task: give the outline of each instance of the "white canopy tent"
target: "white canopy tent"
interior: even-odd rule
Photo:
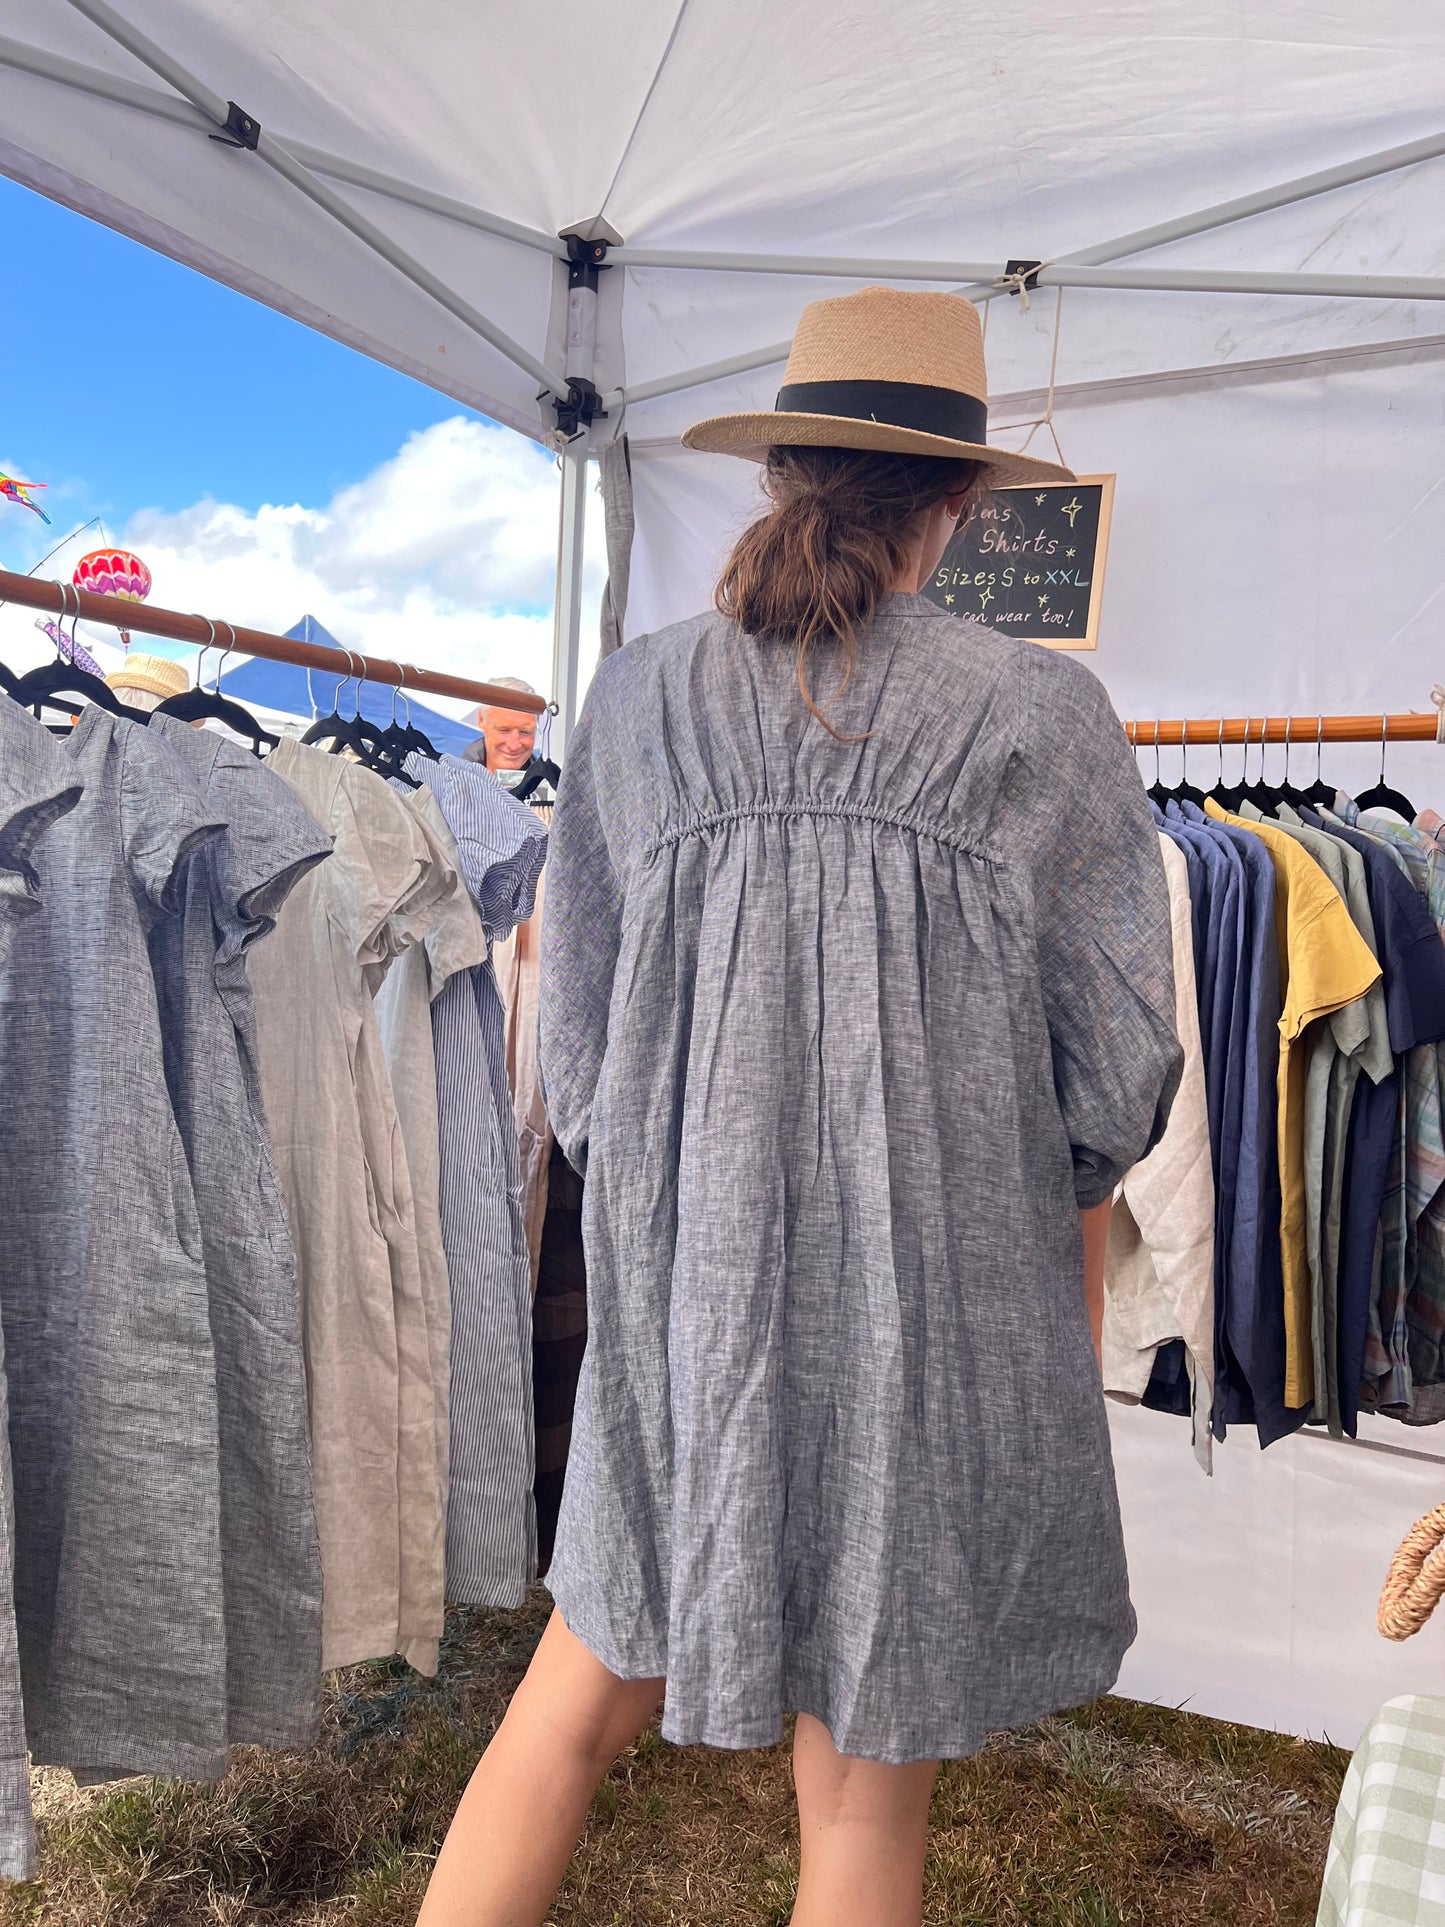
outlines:
[[[12,15],[25,40],[0,39],[0,170],[405,371],[563,453],[557,675],[564,730],[583,664],[578,611],[587,457],[625,429],[632,448],[637,530],[626,631],[633,636],[706,603],[719,550],[757,499],[747,464],[682,452],[677,435],[701,414],[770,405],[801,304],[870,281],[964,288],[987,305],[996,422],[1036,416],[1056,350],[1055,429],[1074,468],[1119,476],[1097,671],[1126,715],[1428,709],[1445,609],[1445,397],[1445,17],[1410,0],[1359,7],[1280,0],[1246,10],[1214,0],[1136,0],[1115,6],[804,0],[543,0],[532,8],[303,0],[268,10],[234,0],[57,0]],[[1396,1653],[1375,1637],[1369,1603],[1395,1539],[1440,1493],[1445,1442],[1378,1429],[1390,1452],[1299,1439],[1264,1456],[1232,1437],[1206,1487],[1170,1421],[1123,1415],[1117,1447],[1142,1626],[1125,1689],[1348,1740],[1387,1692],[1437,1683],[1445,1632]],[[1421,746],[1390,753],[1393,781],[1445,802],[1445,755]],[[1343,781],[1373,776],[1367,751],[1329,756]],[[1007,267],[1045,263],[1025,302]]]

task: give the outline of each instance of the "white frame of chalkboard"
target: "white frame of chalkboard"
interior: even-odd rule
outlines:
[[[1060,651],[1081,652],[1097,650],[1116,474],[1080,475],[1076,479],[1080,485],[1100,487],[1099,530],[1095,554],[1095,572],[1090,587],[1089,612],[1085,638],[1069,640],[1043,635],[1032,636],[1011,628],[1006,633],[1019,640],[1028,641]],[[1000,495],[1035,493],[1038,483],[993,491]]]

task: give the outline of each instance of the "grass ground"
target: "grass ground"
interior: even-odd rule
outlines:
[[[359,1668],[337,1678],[322,1744],[302,1756],[239,1751],[227,1780],[212,1788],[149,1780],[82,1792],[63,1774],[36,1774],[43,1866],[38,1882],[0,1893],[0,1927],[412,1927],[430,1863],[464,1782],[539,1637],[547,1608],[540,1599],[518,1615],[469,1613],[453,1620],[437,1682],[421,1682],[401,1665]],[[1336,1750],[1113,1699],[996,1741],[980,1757],[945,1767],[935,1797],[926,1920],[936,1927],[1304,1927],[1313,1919],[1331,1816],[1346,1758]],[[797,1874],[786,1749],[736,1755],[670,1748],[651,1732],[622,1759],[600,1792],[588,1832],[551,1918],[554,1927],[784,1927]]]

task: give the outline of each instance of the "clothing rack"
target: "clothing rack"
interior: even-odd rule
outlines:
[[[168,639],[285,662],[350,678],[395,686],[406,693],[431,693],[514,710],[541,713],[549,707],[544,699],[525,692],[296,639],[84,591],[72,585],[0,570],[0,604],[6,601],[107,626],[157,635]]]
[[[1347,742],[1382,744],[1410,741],[1445,741],[1445,708],[1435,708],[1428,712],[1362,715],[1136,720],[1123,725],[1134,748],[1280,744],[1296,747]],[[1314,1427],[1304,1427],[1296,1436],[1307,1441],[1445,1466],[1445,1456],[1375,1439],[1338,1439]]]
[[[1324,742],[1388,743],[1410,741],[1445,741],[1441,712],[1434,709],[1423,713],[1317,716],[1185,719],[1133,721],[1124,726],[1134,747],[1201,746],[1275,743],[1301,746]]]

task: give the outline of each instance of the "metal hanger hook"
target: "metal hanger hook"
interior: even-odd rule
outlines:
[[[1322,782],[1322,754],[1324,718],[1322,714],[1317,717],[1317,758],[1316,783]]]
[[[1160,721],[1156,718],[1154,726],[1154,735],[1153,744],[1156,765],[1155,782],[1157,787],[1162,787],[1162,772],[1160,746]]]
[[[1284,754],[1283,786],[1288,790],[1289,784],[1290,756],[1292,733],[1292,716],[1286,716],[1285,723]]]
[[[235,635],[234,628],[222,619],[220,626],[226,630],[228,639],[219,659],[213,685],[213,693],[219,698],[221,694],[221,679],[228,656],[235,651]]]
[[[1388,740],[1388,725],[1389,719],[1387,715],[1381,715],[1381,761],[1379,783],[1381,787],[1386,786],[1386,755]]]
[[[215,645],[215,626],[211,619],[203,615],[196,614],[193,619],[205,623],[208,630],[207,642],[199,645],[194,674],[195,687],[199,689],[203,688],[203,666],[205,654]]]
[[[355,673],[354,663],[355,659],[351,651],[343,645],[339,645],[347,660],[348,668],[346,675],[339,680],[334,691],[334,712],[340,718],[341,694],[346,682],[354,679]]]
[[[1223,718],[1219,719],[1218,739],[1218,759],[1219,763],[1218,776],[1218,785],[1222,788],[1224,781],[1224,758],[1223,754],[1225,738],[1225,722]]]

